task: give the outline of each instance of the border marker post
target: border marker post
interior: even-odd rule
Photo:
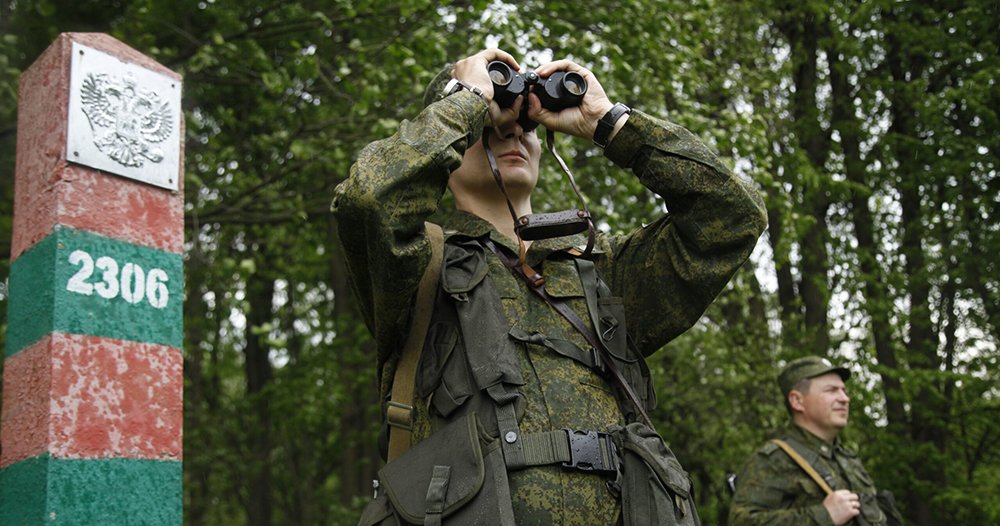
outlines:
[[[15,199],[2,412],[0,416],[0,524],[13,526],[51,524],[178,525],[182,523],[182,445],[183,151],[184,121],[180,106],[182,77],[106,34],[65,32],[20,76]]]

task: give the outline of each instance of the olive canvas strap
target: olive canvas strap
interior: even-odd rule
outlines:
[[[431,258],[418,285],[412,323],[395,371],[390,399],[386,408],[386,419],[390,428],[387,461],[390,462],[410,449],[413,419],[413,405],[415,396],[416,372],[433,311],[433,304],[436,294],[440,277],[443,253],[443,233],[441,227],[426,221],[425,226],[428,232],[432,249]]]
[[[785,441],[778,439],[772,439],[770,442],[774,443],[783,449],[824,491],[827,495],[831,494],[833,490],[808,461],[807,461],[791,446]]]

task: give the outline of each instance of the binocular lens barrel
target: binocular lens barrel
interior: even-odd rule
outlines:
[[[580,73],[573,71],[555,71],[548,77],[543,78],[533,71],[529,71],[522,75],[517,72],[508,64],[502,61],[493,61],[488,64],[487,68],[494,90],[494,100],[503,108],[510,107],[519,95],[526,98],[531,91],[531,86],[537,85],[534,91],[539,97],[543,107],[550,111],[560,111],[566,108],[579,105],[588,88],[586,80]],[[522,108],[522,117],[519,121],[527,131],[530,122],[532,130],[537,125],[527,118],[527,103]]]
[[[536,90],[543,107],[551,111],[560,111],[566,108],[579,105],[587,89],[587,82],[580,73],[569,71],[556,71],[551,74],[541,86],[541,90]]]
[[[508,107],[513,104],[517,97],[527,90],[523,78],[506,63],[501,61],[493,61],[488,64],[487,70],[494,88],[494,100],[502,107]]]
[[[582,96],[587,91],[587,85],[585,80],[578,72],[568,72],[563,80],[563,85],[567,92],[573,95]]]
[[[497,61],[489,62],[488,69],[488,73],[493,84],[503,86],[509,84],[513,76],[513,71],[510,66],[503,62]]]

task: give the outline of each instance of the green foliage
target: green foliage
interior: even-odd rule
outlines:
[[[101,30],[185,75],[185,520],[186,524],[356,524],[380,460],[373,448],[380,420],[370,339],[351,298],[328,201],[363,145],[390,134],[419,111],[423,88],[443,64],[497,43],[530,66],[553,57],[571,57],[593,70],[612,98],[690,128],[765,193],[771,224],[755,255],[697,325],[650,359],[660,402],[652,417],[696,482],[699,513],[706,524],[724,524],[728,501],[721,482],[787,416],[773,381],[784,362],[807,353],[828,354],[852,367],[852,423],[842,437],[857,448],[879,485],[894,490],[911,523],[993,524],[1000,520],[1000,424],[998,398],[998,236],[1000,92],[996,3],[988,0],[929,2],[842,2],[624,0],[587,6],[563,0],[493,1],[205,0],[194,2],[139,0],[37,0],[0,3],[0,255],[9,256],[12,222],[17,80],[60,32]],[[560,135],[556,142],[603,229],[625,232],[662,214],[662,201],[614,169],[594,145]],[[576,207],[568,182],[546,154],[535,211]],[[2,257],[0,280],[6,280],[10,266]],[[447,197],[437,220],[451,208]]]

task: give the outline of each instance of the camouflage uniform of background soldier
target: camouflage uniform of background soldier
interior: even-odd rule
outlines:
[[[365,511],[361,524],[409,522],[456,524],[580,525],[611,524],[698,524],[689,478],[660,437],[644,425],[618,388],[595,369],[592,352],[581,335],[482,245],[488,239],[516,257],[518,246],[507,206],[483,158],[481,135],[486,132],[518,215],[529,212],[541,148],[537,134],[515,123],[523,98],[498,112],[486,70],[487,62],[501,60],[518,67],[512,56],[491,48],[456,64],[453,75],[484,94],[464,89],[439,97],[453,70],[447,67],[428,87],[424,110],[390,137],[367,145],[336,193],[333,206],[357,299],[377,345],[381,400],[388,399],[396,363],[413,314],[414,293],[432,252],[424,220],[434,213],[447,187],[454,193],[458,210],[445,224],[445,256],[434,316],[418,370],[412,449],[380,471],[376,497]],[[545,277],[545,289],[595,325],[647,410],[656,403],[644,358],[693,325],[748,257],[767,222],[762,202],[753,185],[735,176],[701,141],[681,127],[637,111],[619,121],[603,154],[622,169],[631,169],[644,185],[664,198],[671,213],[626,235],[598,234],[595,251],[586,258],[577,257],[588,239],[583,235],[533,241],[527,253],[527,263]],[[546,115],[532,94],[530,117],[558,131],[591,139],[596,121],[612,106],[592,73],[567,60],[538,67],[543,78],[558,70],[579,71],[590,85],[582,105]],[[630,469],[599,473],[553,464],[551,449],[566,450],[568,433],[561,429],[612,432],[616,447],[599,446],[603,467],[616,466],[610,455]],[[495,204],[499,215],[467,205],[469,195]],[[506,449],[524,443],[529,460],[512,461]],[[589,119],[590,128],[582,131],[558,119]],[[490,127],[490,112],[501,117],[501,140]],[[528,448],[529,436],[547,443],[543,448]],[[463,171],[478,161],[479,172],[471,177]],[[516,432],[498,432],[509,425],[516,414]],[[468,466],[456,458],[471,450]]]
[[[791,361],[779,375],[778,382],[794,421],[787,429],[780,430],[772,436],[788,443],[812,466],[834,492],[829,495],[776,443],[768,441],[754,453],[736,479],[736,489],[728,520],[731,526],[828,525],[901,525],[902,520],[891,492],[877,490],[870,476],[854,453],[843,446],[837,435],[847,423],[850,402],[844,382],[850,378],[849,369],[833,366],[828,360],[817,357],[806,357]]]

